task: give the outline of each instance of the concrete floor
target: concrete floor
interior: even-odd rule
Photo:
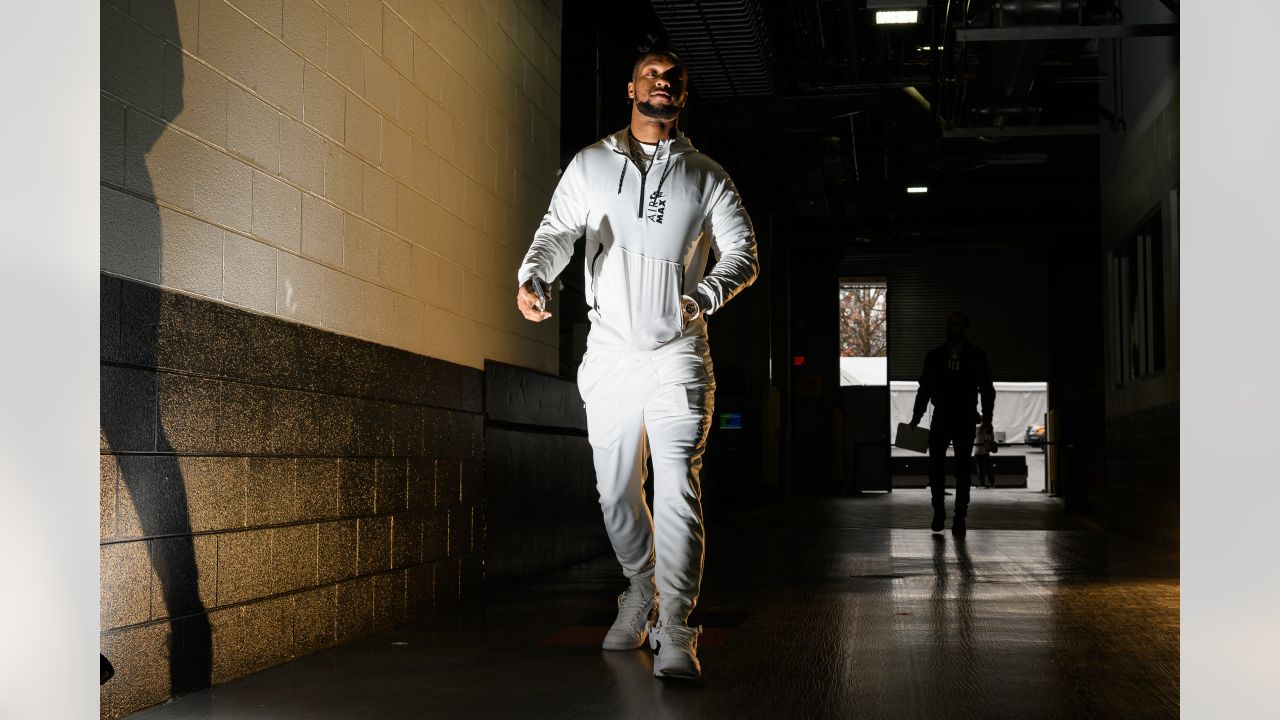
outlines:
[[[385,634],[325,651],[131,716],[139,720],[358,718],[983,718],[1170,718],[1178,716],[1179,608],[1178,560],[1175,554],[1108,535],[1088,520],[1063,515],[1056,500],[1028,490],[989,490],[975,495],[967,539],[928,532],[928,491],[901,491],[846,499],[798,499],[711,527],[703,599],[694,619],[705,626],[701,654],[707,678],[702,686],[667,684],[652,677],[649,652],[607,653],[597,649],[622,584],[613,559],[598,560],[491,593],[482,605],[421,619]]]

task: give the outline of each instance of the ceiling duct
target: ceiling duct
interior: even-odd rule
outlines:
[[[1034,124],[1042,109],[1028,103],[1046,50],[1046,43],[1021,41],[995,44],[984,49],[982,64],[970,93],[970,112],[977,116],[973,119],[978,125],[998,127],[1013,124]],[[1076,21],[1080,9],[1079,0],[1002,0],[989,3],[989,27],[1045,26]]]
[[[669,37],[671,44],[688,66],[695,92],[702,97],[715,98],[768,95],[774,93],[774,82],[770,68],[771,54],[767,33],[758,0],[650,0]]]

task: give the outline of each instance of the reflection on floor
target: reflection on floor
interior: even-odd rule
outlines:
[[[1179,592],[1177,555],[1107,535],[1091,523],[1065,516],[1055,500],[1023,490],[989,490],[975,496],[967,539],[928,532],[928,492],[908,491],[846,499],[798,499],[711,528],[703,600],[694,618],[705,626],[701,653],[707,681],[701,686],[668,685],[652,677],[649,652],[607,653],[598,650],[620,582],[612,559],[592,562],[490,594],[484,605],[425,619],[382,635],[304,658],[132,716],[142,719],[469,718],[1164,718],[1178,715]]]

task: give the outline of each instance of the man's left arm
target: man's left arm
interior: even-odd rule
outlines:
[[[699,284],[693,295],[702,312],[709,315],[715,312],[737,293],[754,282],[759,272],[759,263],[753,226],[731,179],[723,174],[703,227],[710,238],[717,263]]]

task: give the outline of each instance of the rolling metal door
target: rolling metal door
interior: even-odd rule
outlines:
[[[955,309],[966,313],[971,320],[970,340],[987,353],[996,381],[1046,381],[1050,375],[1049,340],[1048,277],[1046,255],[1036,247],[1001,253],[984,252],[944,254],[859,255],[846,257],[840,270],[843,278],[879,277],[888,279],[889,380],[918,380],[925,354],[943,341],[945,318]]]

